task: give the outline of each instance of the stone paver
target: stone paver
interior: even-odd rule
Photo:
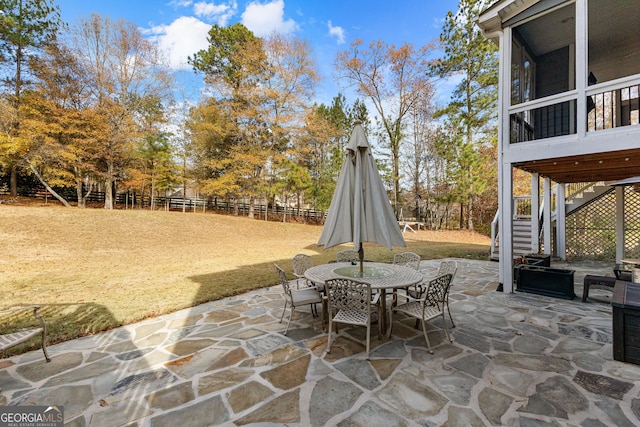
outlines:
[[[612,274],[608,263],[554,264],[558,268],[574,268],[577,299],[570,301],[523,293],[498,293],[498,263],[457,259],[459,267],[449,300],[456,327],[449,330],[454,342],[445,339],[441,318],[430,322],[429,336],[435,353],[428,353],[421,331],[413,328],[413,321],[396,320],[391,338],[372,336],[371,358],[365,359],[362,328],[342,327],[328,355],[326,351],[327,337],[309,311],[297,310],[287,336],[283,334],[287,322],[279,323],[283,300],[279,287],[266,288],[130,325],[105,333],[48,347],[53,362],[45,363],[38,351],[0,360],[0,405],[64,405],[67,426],[237,426],[250,424],[304,426],[567,426],[640,426],[640,366],[612,361],[611,309],[607,299],[580,301],[584,274]],[[422,261],[421,269],[427,278],[436,272],[439,261]]]

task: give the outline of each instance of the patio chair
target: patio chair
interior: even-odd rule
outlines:
[[[353,250],[345,250],[336,253],[336,262],[358,262],[359,260],[359,256],[357,251]]]
[[[297,289],[300,289],[300,285],[301,279],[303,284],[303,288],[314,288],[318,291],[323,292],[324,288],[319,289],[315,284],[307,279],[304,274],[307,269],[313,267],[313,262],[311,257],[307,255],[303,254],[296,254],[292,259],[293,272],[297,279],[297,284],[296,282]],[[312,304],[312,314],[317,315],[317,309],[316,304]]]
[[[419,272],[419,267],[421,258],[418,254],[411,252],[402,252],[394,255],[393,262],[394,265],[399,265],[414,269]],[[393,295],[393,300],[392,304],[396,305],[397,299],[397,289],[403,289],[407,294],[411,288],[394,288]],[[415,288],[419,285],[413,285],[415,295]]]
[[[300,285],[301,279],[305,287],[315,287],[315,284],[314,284],[305,278],[304,274],[307,269],[313,267],[313,263],[312,259],[309,255],[301,254],[296,254],[292,259],[293,272],[297,279],[297,288],[300,289]]]
[[[306,288],[298,290],[292,290],[289,284],[289,282],[284,271],[276,264],[274,264],[277,273],[278,273],[280,281],[284,292],[285,304],[280,321],[281,324],[287,307],[290,304],[290,315],[284,335],[287,335],[290,324],[295,308],[305,305],[312,305],[318,303],[322,303],[323,300],[321,294],[314,288]],[[323,320],[321,320],[321,325],[323,324]]]
[[[422,329],[429,352],[433,355],[428,336],[426,326],[426,322],[440,316],[442,317],[443,325],[447,339],[452,340],[447,329],[444,314],[444,307],[446,303],[452,278],[452,274],[448,273],[437,277],[429,282],[423,298],[418,300],[407,298],[405,303],[400,303],[396,306],[389,309],[389,329],[386,336],[390,337],[393,325],[393,313],[398,312],[417,319],[422,323]]]
[[[411,252],[405,252],[399,253],[394,255],[393,264],[400,265],[412,268],[419,271],[419,267],[421,259],[419,255],[415,253]]]
[[[449,273],[453,276],[451,280],[452,282],[457,272],[457,261],[441,261],[436,277]],[[420,299],[425,290],[424,281],[423,283],[416,285],[415,289],[408,289],[407,294],[410,297],[416,299]],[[447,293],[446,307],[452,324],[452,328],[455,328],[455,324],[453,320],[451,315],[448,297],[449,294]]]
[[[370,347],[370,337],[372,318],[372,306],[377,306],[379,294],[372,295],[370,284],[354,280],[342,278],[325,280],[325,291],[327,298],[329,326],[328,335],[327,353],[329,353],[331,348],[333,323],[340,323],[366,327],[366,349],[367,359],[369,359]]]
[[[38,322],[37,326],[24,329],[12,333],[0,334],[0,352],[22,343],[36,336],[40,336],[41,342],[41,346],[46,362],[50,362],[51,360],[48,354],[46,346],[46,324],[44,319],[38,312],[41,306],[28,306],[24,307],[21,307],[3,310],[0,310],[1,315],[28,311],[32,311],[33,316]]]

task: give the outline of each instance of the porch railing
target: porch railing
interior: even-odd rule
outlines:
[[[571,91],[538,99],[513,106],[509,109],[511,126],[510,131],[510,144],[553,137],[576,134],[576,103],[577,91]]]
[[[619,81],[613,82],[609,82],[605,85],[598,85],[593,89],[588,90],[588,108],[587,127],[588,131],[596,131],[631,125],[636,125],[640,123],[640,84],[636,81],[631,84],[627,79],[620,79]]]
[[[590,86],[584,91],[586,98],[586,111],[578,115],[577,106],[578,90],[573,90],[523,103],[509,107],[510,121],[510,143],[515,143],[576,134],[578,120],[586,120],[586,132],[598,131],[620,127],[640,124],[640,73],[630,76]]]

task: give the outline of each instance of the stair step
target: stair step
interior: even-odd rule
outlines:
[[[529,216],[521,216],[511,221],[511,237],[514,255],[525,255],[531,252],[531,232],[532,222]],[[608,183],[600,182],[596,183],[591,183],[590,187],[584,188],[580,194],[571,195],[571,199],[565,201],[566,207],[566,215],[602,196],[613,190]],[[496,246],[492,248],[492,252],[491,259],[496,259],[499,254],[499,241]],[[555,222],[555,213],[552,211],[551,224]]]

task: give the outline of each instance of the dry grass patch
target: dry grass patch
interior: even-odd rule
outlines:
[[[53,343],[82,336],[257,288],[277,284],[273,263],[279,263],[292,278],[290,258],[300,252],[312,255],[317,265],[335,258],[335,251],[346,249],[348,245],[324,250],[316,245],[322,227],[263,221],[222,215],[130,210],[64,209],[50,203],[45,206],[0,205],[0,244],[4,249],[0,262],[0,309],[22,305],[39,304],[50,326],[49,341]],[[489,239],[471,232],[421,232],[404,234],[409,248],[426,259],[454,256],[487,259]],[[367,259],[391,261],[394,253],[408,249],[396,248],[392,251],[373,245],[365,245]],[[0,318],[0,333],[18,327],[23,320]]]

